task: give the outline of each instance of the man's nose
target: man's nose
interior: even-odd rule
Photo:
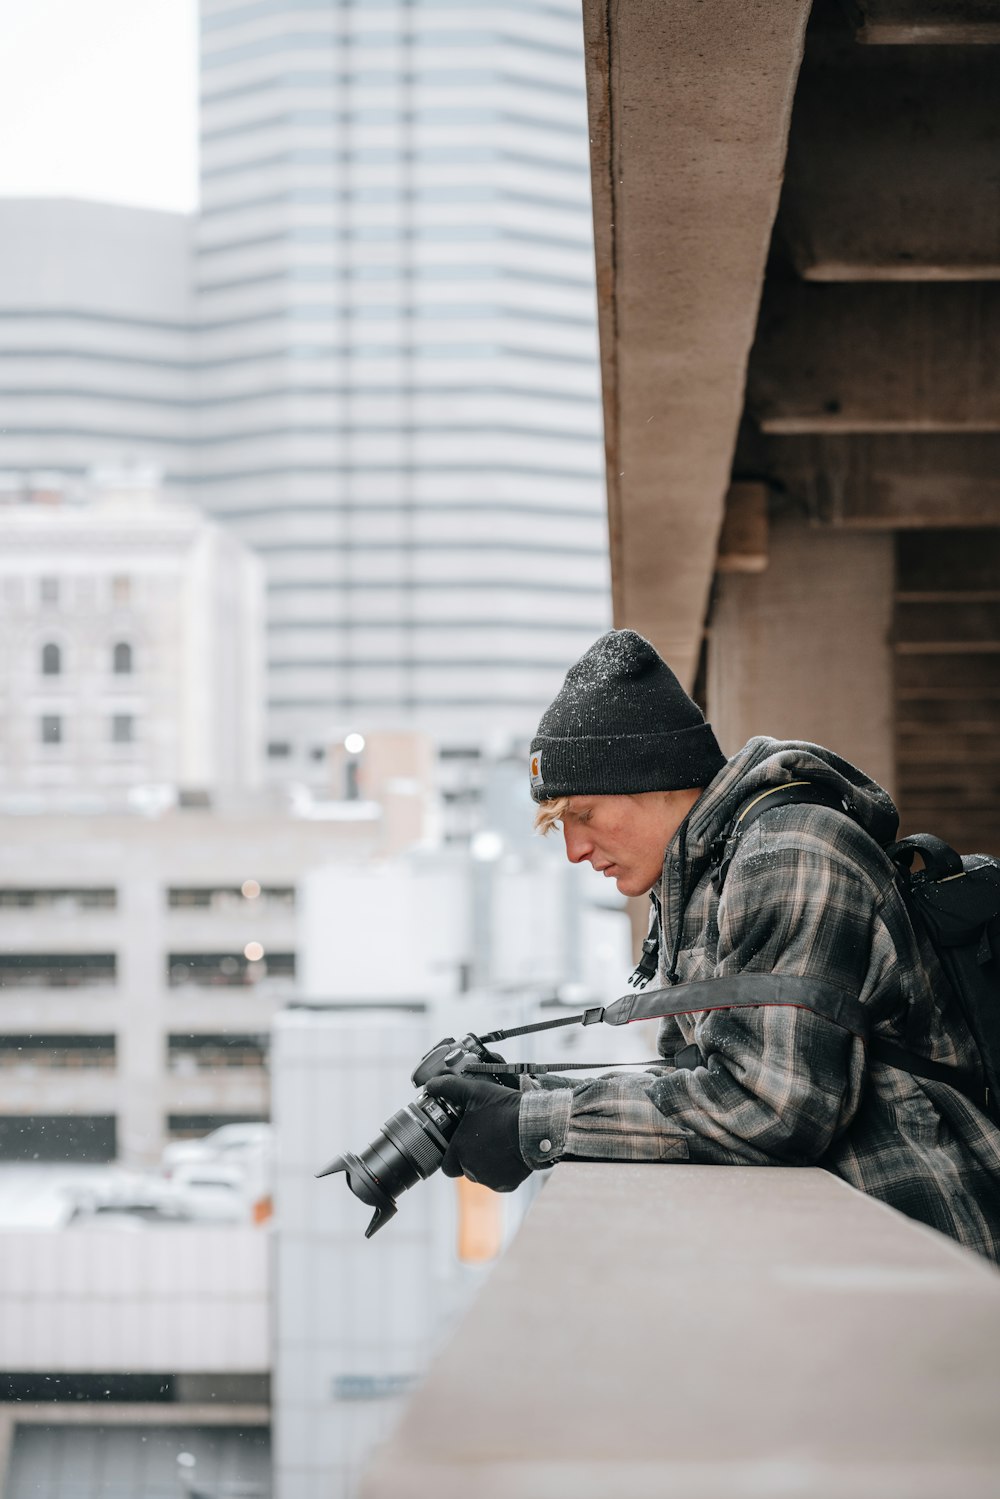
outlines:
[[[587,836],[585,828],[564,822],[563,829],[567,857],[570,862],[575,864],[585,860],[593,850],[593,841]]]

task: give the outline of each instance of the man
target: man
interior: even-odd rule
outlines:
[[[650,644],[631,630],[605,634],[569,672],[531,746],[531,787],[542,831],[560,822],[570,861],[588,862],[627,895],[652,894],[659,914],[659,986],[748,974],[785,976],[852,995],[864,1006],[873,1035],[967,1074],[979,1075],[977,1049],[948,992],[933,950],[914,933],[883,846],[893,841],[898,815],[885,791],[835,754],[813,745],[755,738],[727,762],[700,711]],[[570,1083],[561,1078],[525,1079],[520,1094],[486,1079],[436,1079],[430,1090],[465,1107],[443,1168],[509,1191],[531,1172],[566,1158],[736,1165],[822,1165],[851,1184],[991,1258],[1000,1260],[1000,1131],[959,1089],[874,1060],[859,1037],[813,1008],[765,999],[760,1004],[674,1016],[661,1022],[658,1046],[665,1059],[692,1047],[683,1066]],[[712,878],[721,839],[746,801],[773,787],[804,781],[834,791],[845,812],[823,805],[779,804],[755,821],[739,841],[719,896]]]

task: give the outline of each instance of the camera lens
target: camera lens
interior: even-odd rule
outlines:
[[[343,1171],[351,1192],[375,1211],[364,1234],[371,1238],[396,1212],[396,1199],[419,1180],[427,1178],[439,1168],[460,1115],[446,1103],[424,1093],[393,1115],[383,1126],[376,1138],[358,1154],[347,1152],[337,1157],[317,1176],[321,1177]]]

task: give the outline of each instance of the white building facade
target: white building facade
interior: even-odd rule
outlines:
[[[361,864],[379,847],[385,830],[378,812],[341,824],[276,815],[230,816],[191,809],[158,816],[41,816],[8,818],[0,858],[0,1082],[0,1160],[120,1160],[129,1165],[153,1164],[167,1139],[198,1136],[226,1123],[269,1117],[268,1035],[273,1015],[297,993],[297,891],[306,872],[334,858]]]
[[[167,1139],[203,1135],[224,1124],[267,1119],[269,1112],[268,1034],[274,1015],[299,994],[303,933],[301,894],[312,873],[333,864],[349,876],[434,835],[434,801],[418,774],[430,756],[417,736],[375,736],[368,747],[360,796],[313,800],[303,786],[294,798],[263,792],[204,806],[196,799],[91,815],[75,810],[6,816],[0,850],[0,1160],[82,1161],[120,1160],[130,1166],[155,1164]],[[336,929],[318,913],[307,934],[333,962],[356,970],[366,954],[377,961],[382,944],[368,944],[367,931]]]
[[[71,504],[63,491],[0,494],[4,543],[0,553],[0,806],[23,811],[49,810],[58,805],[111,809],[132,798],[202,796],[251,790],[261,781],[263,594],[260,562],[234,535],[187,506],[163,503],[151,474],[133,471],[92,476]]]

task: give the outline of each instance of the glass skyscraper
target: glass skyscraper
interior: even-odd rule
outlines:
[[[578,0],[460,3],[451,0],[204,0],[202,28],[202,204],[196,245],[197,425],[192,480],[200,501],[264,554],[268,570],[270,751],[273,761],[304,760],[348,727],[408,723],[445,742],[528,734],[568,665],[608,623],[608,576],[582,34]]]

